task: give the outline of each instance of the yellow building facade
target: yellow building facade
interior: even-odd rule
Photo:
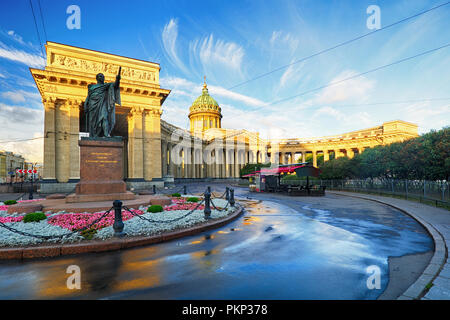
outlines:
[[[312,152],[314,165],[317,165],[317,155],[323,153],[326,162],[332,153],[336,157],[353,155],[367,148],[404,140],[418,136],[417,125],[402,121],[385,122],[381,126],[347,133],[335,136],[303,139],[299,138],[267,141],[260,138],[257,132],[222,128],[222,115],[220,106],[210,94],[205,81],[201,95],[189,107],[189,129],[183,129],[161,120],[162,106],[170,91],[159,86],[159,64],[52,42],[46,42],[47,62],[44,69],[29,68],[41,95],[45,112],[44,125],[44,153],[41,192],[70,192],[79,180],[80,166],[78,140],[87,129],[83,107],[88,85],[96,82],[96,74],[101,73],[105,74],[105,82],[113,82],[120,66],[123,70],[120,85],[122,105],[116,107],[116,125],[111,135],[124,137],[124,178],[130,189],[143,189],[153,185],[162,186],[173,179],[228,178],[238,178],[240,169],[247,163],[293,163],[299,156],[303,159]]]

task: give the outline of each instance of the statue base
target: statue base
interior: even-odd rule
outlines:
[[[123,180],[123,142],[122,137],[100,138],[87,138],[83,137],[79,142],[80,150],[80,182],[77,183],[75,193],[66,197],[66,202],[70,203],[77,202],[101,201],[112,200],[130,200],[135,199],[135,194],[126,191],[126,184]]]
[[[92,202],[108,201],[121,200],[134,200],[137,196],[133,193],[128,191],[123,193],[100,194],[72,194],[67,196],[66,199],[66,203]]]

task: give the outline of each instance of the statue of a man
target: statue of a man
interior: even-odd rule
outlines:
[[[100,73],[96,75],[97,84],[92,84],[88,85],[88,95],[84,103],[84,109],[86,113],[88,121],[89,137],[110,137],[110,136],[115,124],[115,104],[121,104],[120,91],[121,67],[119,67],[119,71],[114,83],[104,83],[104,74]]]

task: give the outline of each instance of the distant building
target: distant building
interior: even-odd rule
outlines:
[[[23,156],[6,151],[0,150],[0,183],[19,182],[23,179],[22,175],[17,175],[15,171],[18,169],[25,169],[25,160]]]

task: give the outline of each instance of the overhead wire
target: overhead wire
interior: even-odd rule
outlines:
[[[243,82],[237,84],[227,89],[229,90],[233,89],[276,72],[282,70],[291,66],[328,52],[356,41],[374,34],[392,27],[427,13],[434,10],[441,8],[449,4],[450,2],[449,0],[448,2],[441,4],[423,11],[390,24],[383,27],[359,36],[343,42],[333,46],[310,55],[295,61],[254,77]]]

